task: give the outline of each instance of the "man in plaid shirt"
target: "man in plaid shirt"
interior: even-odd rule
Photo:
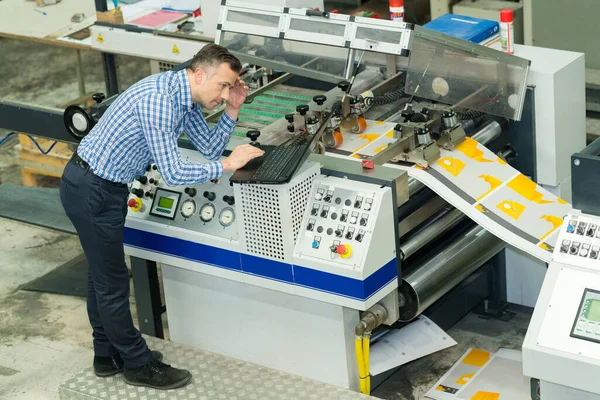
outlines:
[[[170,390],[190,382],[191,375],[188,371],[174,368],[162,362],[162,353],[150,351],[140,333],[133,325],[129,301],[129,277],[123,251],[123,233],[127,208],[128,191],[127,184],[139,175],[143,175],[148,165],[155,162],[165,183],[170,186],[179,186],[217,179],[225,172],[235,171],[252,159],[262,155],[264,151],[247,144],[236,147],[227,159],[219,160],[234,129],[240,108],[244,102],[248,88],[239,78],[241,67],[240,61],[221,46],[210,44],[204,46],[193,58],[189,67],[178,71],[171,71],[150,76],[133,85],[117,98],[87,136],[83,138],[75,154],[66,167],[61,182],[60,191],[63,207],[77,231],[88,262],[88,283],[87,304],[88,314],[93,331],[94,369],[97,376],[110,376],[123,371],[125,380],[129,384]],[[176,141],[183,131],[197,149],[210,161],[201,164],[185,163],[181,160]],[[222,103],[226,102],[225,111],[216,127],[210,129],[202,114],[200,106],[210,110]]]

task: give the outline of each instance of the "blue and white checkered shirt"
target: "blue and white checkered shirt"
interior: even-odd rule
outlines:
[[[147,166],[153,162],[157,165],[165,184],[172,186],[181,186],[219,178],[223,173],[223,164],[219,161],[211,161],[201,164],[183,163],[176,143],[183,131],[198,150],[210,160],[218,160],[226,146],[237,123],[224,112],[217,126],[210,129],[198,105],[193,104],[190,85],[185,69],[177,72],[171,71],[150,76],[131,86],[115,100],[89,134],[82,139],[77,151],[78,155],[89,164],[95,175],[110,181],[125,183],[131,182],[138,175],[143,175]]]

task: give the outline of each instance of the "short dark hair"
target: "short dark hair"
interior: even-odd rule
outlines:
[[[232,71],[239,73],[241,72],[242,68],[241,62],[226,49],[226,48],[216,44],[211,43],[204,46],[192,59],[188,68],[194,71],[199,68],[203,68],[212,67],[217,68],[221,63],[228,63]]]

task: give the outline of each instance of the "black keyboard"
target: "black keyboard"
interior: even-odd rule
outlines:
[[[261,164],[254,173],[251,179],[258,182],[272,182],[287,181],[295,172],[301,161],[303,161],[303,154],[306,149],[306,144],[298,145],[277,146],[265,156]]]

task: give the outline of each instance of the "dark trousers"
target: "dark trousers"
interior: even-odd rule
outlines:
[[[130,286],[129,275],[124,256],[123,235],[127,206],[128,189],[126,184],[109,182],[95,175],[85,162],[75,155],[66,166],[60,185],[60,195],[62,204],[77,232],[88,263],[87,311],[93,331],[93,343],[95,356],[111,356],[119,353],[123,359],[125,368],[136,368],[151,361],[151,353],[140,333],[134,326],[129,304]]]

